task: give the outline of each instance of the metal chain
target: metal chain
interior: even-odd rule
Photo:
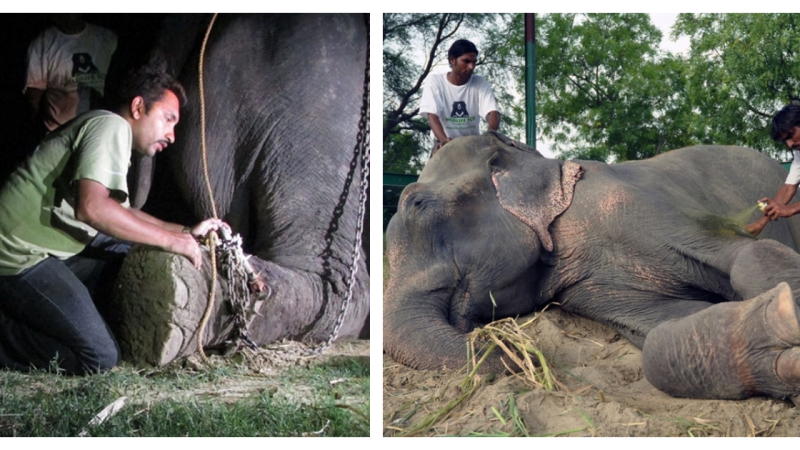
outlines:
[[[323,345],[314,349],[313,353],[318,354],[330,347],[333,342],[337,337],[352,299],[361,251],[363,224],[366,214],[366,206],[368,186],[370,152],[369,103],[369,28],[367,22],[367,41],[365,79],[360,118],[356,144],[354,148],[354,157],[351,163],[351,169],[348,174],[345,186],[351,182],[356,164],[360,161],[361,165],[359,201],[356,230],[352,255],[352,263],[350,267],[350,276],[347,283],[345,296],[339,313],[330,336]]]
[[[247,306],[250,302],[250,290],[249,283],[250,277],[247,269],[248,265],[247,260],[242,250],[242,237],[238,234],[231,236],[230,231],[221,228],[222,240],[221,244],[217,247],[219,266],[224,271],[228,289],[228,301],[234,314],[234,328],[237,349],[244,344],[254,349],[258,346],[250,337],[248,327]]]

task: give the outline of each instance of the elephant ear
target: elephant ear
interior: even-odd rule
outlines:
[[[583,168],[577,163],[544,158],[537,155],[526,154],[516,151],[512,153],[508,149],[500,148],[489,158],[488,164],[501,206],[516,216],[536,232],[543,247],[549,252],[553,252],[553,241],[548,229],[551,223],[571,205],[575,186],[583,172]]]

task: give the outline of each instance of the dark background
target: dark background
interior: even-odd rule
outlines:
[[[35,148],[36,142],[29,137],[33,135],[32,122],[27,116],[23,93],[26,76],[27,49],[30,42],[42,31],[50,25],[49,14],[11,13],[0,13],[0,53],[4,68],[0,72],[0,183],[2,183],[17,164]],[[115,32],[118,38],[117,54],[128,55],[145,52],[154,41],[156,29],[163,14],[145,13],[96,13],[83,15],[87,22],[105,27]]]

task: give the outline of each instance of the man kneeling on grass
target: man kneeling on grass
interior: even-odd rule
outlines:
[[[150,67],[143,67],[131,73],[119,89],[116,113],[105,111],[88,111],[48,134],[28,160],[15,171],[0,191],[0,366],[20,370],[49,367],[54,360],[67,374],[87,374],[109,369],[118,363],[118,348],[114,338],[92,301],[92,295],[113,281],[131,242],[152,245],[187,257],[198,269],[202,261],[200,247],[194,238],[225,225],[219,219],[209,219],[191,228],[162,221],[129,206],[126,176],[132,149],[151,157],[175,141],[174,128],[178,121],[180,104],[185,102],[185,94],[181,85],[169,75]]]

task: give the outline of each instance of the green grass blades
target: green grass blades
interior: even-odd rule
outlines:
[[[85,377],[71,377],[43,372],[26,374],[0,370],[0,436],[76,436],[82,433],[91,436],[369,436],[369,360],[338,359],[310,367],[289,369],[274,375],[264,375],[247,368],[232,364],[200,371],[171,367],[164,369],[137,370],[124,365],[104,374]],[[126,397],[123,407],[99,425],[90,427],[89,423],[100,411],[122,397]]]

